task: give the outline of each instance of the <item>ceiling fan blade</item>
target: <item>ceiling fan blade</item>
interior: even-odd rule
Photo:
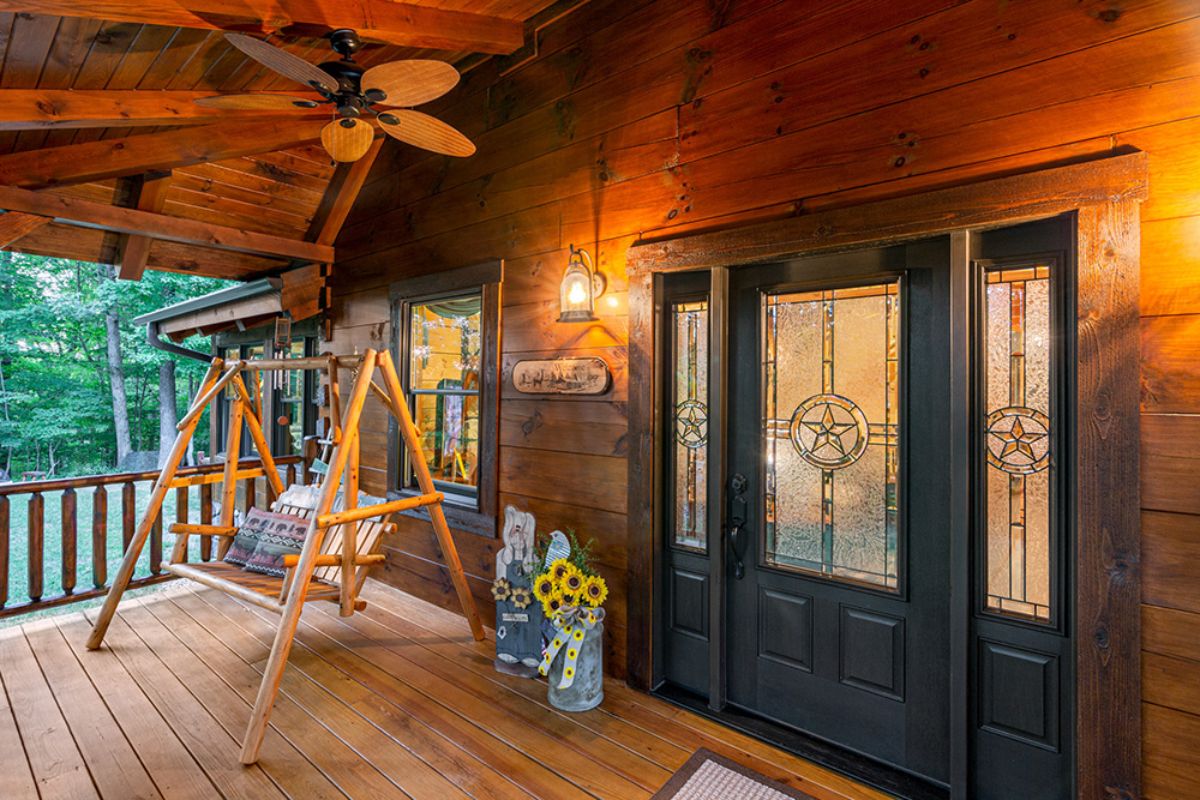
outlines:
[[[294,111],[318,107],[318,103],[309,99],[271,94],[226,94],[207,97],[197,98],[194,102],[199,105],[211,108],[234,110]]]
[[[339,89],[336,80],[316,66],[300,58],[258,39],[246,35],[234,33],[225,33],[226,41],[253,59],[273,70],[304,85],[322,89],[331,93],[335,92]]]
[[[441,96],[457,85],[460,77],[456,68],[444,62],[433,60],[404,60],[386,63],[369,69],[362,76],[361,85],[364,92],[375,90],[384,93],[385,98],[374,101],[381,105],[408,107],[423,104]]]
[[[382,129],[391,136],[412,145],[438,153],[461,157],[473,155],[476,150],[475,145],[456,129],[444,122],[421,112],[409,110],[395,110],[382,113],[378,118]]]

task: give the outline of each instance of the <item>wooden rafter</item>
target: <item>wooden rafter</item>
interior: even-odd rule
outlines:
[[[140,235],[126,235],[122,244],[119,273],[120,278],[128,280],[140,280],[148,262],[152,238]],[[144,211],[158,213],[162,211],[171,181],[171,173],[151,173],[144,176],[135,208]]]
[[[317,244],[129,208],[122,208],[80,199],[42,193],[9,186],[0,186],[0,207],[8,211],[20,211],[52,218],[56,222],[119,233],[148,236],[152,238],[237,252],[327,263],[333,262],[333,248]]]
[[[179,0],[141,0],[135,3],[124,0],[94,0],[85,4],[72,0],[0,0],[0,11],[101,19],[112,21],[255,33],[277,33],[300,36],[322,36],[339,27],[353,28],[366,40],[411,47],[506,54],[523,45],[523,22],[500,17],[385,0]]]
[[[31,189],[38,189],[104,180],[148,171],[173,169],[190,165],[270,152],[318,142],[321,128],[328,122],[323,119],[273,119],[269,120],[189,127],[171,131],[88,142],[0,156],[0,184]]]
[[[51,222],[49,217],[15,211],[11,211],[0,215],[0,247],[5,247],[17,241],[33,231]]]
[[[357,161],[340,164],[336,169],[310,225],[306,239],[324,245],[333,244],[350,211],[357,196],[362,187],[381,148],[384,140],[380,137],[375,139],[365,156]]]
[[[309,110],[295,108],[278,111],[266,110],[240,111],[216,109],[197,104],[195,100],[217,94],[211,91],[168,91],[39,89],[0,89],[0,131],[52,128],[138,127],[215,124],[224,121],[232,122],[268,117],[329,118],[328,107]],[[297,87],[296,91],[260,92],[303,99],[320,100],[319,96]]]

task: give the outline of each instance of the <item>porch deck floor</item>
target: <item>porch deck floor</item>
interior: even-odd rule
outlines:
[[[582,714],[559,713],[546,704],[545,683],[496,674],[491,665],[492,642],[473,643],[461,617],[373,581],[364,593],[369,609],[344,620],[332,603],[311,603],[306,609],[258,764],[248,768],[238,764],[239,746],[274,631],[274,614],[182,581],[157,594],[123,603],[101,651],[84,650],[89,621],[78,611],[0,631],[0,773],[4,798],[297,798],[569,798],[647,798],[699,747],[706,747],[823,800],[886,797],[828,770],[610,680],[602,708]]]

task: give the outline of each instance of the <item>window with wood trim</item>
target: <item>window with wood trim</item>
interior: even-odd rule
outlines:
[[[486,264],[400,282],[391,287],[395,358],[409,407],[421,436],[421,453],[439,491],[445,495],[447,516],[454,527],[493,536],[496,528],[497,480],[498,339],[500,262]],[[393,425],[391,435],[391,492],[397,496],[417,492],[414,469]]]

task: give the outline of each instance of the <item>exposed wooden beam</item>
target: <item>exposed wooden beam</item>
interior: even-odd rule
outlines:
[[[16,211],[10,211],[0,215],[0,247],[5,247],[17,241],[33,231],[38,229],[52,221],[49,217],[37,215]]]
[[[411,47],[504,54],[510,53],[523,45],[523,25],[520,20],[386,0],[195,0],[93,0],[84,4],[74,0],[0,0],[0,11],[102,19],[112,21],[255,33],[276,33],[301,36],[322,36],[339,27],[353,28],[366,40]]]
[[[332,247],[129,208],[120,207],[8,186],[0,186],[0,208],[10,211],[19,211],[49,217],[58,222],[76,226],[136,235],[236,252],[279,257],[311,262],[333,263],[334,252]]]
[[[273,119],[269,120],[189,127],[170,131],[88,142],[0,156],[0,184],[36,189],[90,182],[155,170],[168,170],[189,165],[264,153],[317,142],[326,119]]]
[[[8,131],[53,128],[139,127],[216,124],[274,117],[327,119],[330,115],[329,107],[314,109],[295,108],[282,110],[224,110],[198,105],[195,100],[219,94],[211,91],[172,91],[37,89],[0,89],[0,131]],[[320,96],[297,87],[296,91],[260,93],[320,101]]]
[[[367,153],[357,161],[338,165],[310,225],[306,239],[325,245],[332,245],[344,223],[382,147],[384,140],[382,136],[375,139]]]
[[[130,235],[124,237],[121,249],[119,277],[126,280],[140,280],[145,270],[148,261],[152,239],[146,236]],[[148,173],[143,178],[138,199],[136,203],[136,208],[143,211],[158,213],[162,211],[171,181],[171,173]]]

